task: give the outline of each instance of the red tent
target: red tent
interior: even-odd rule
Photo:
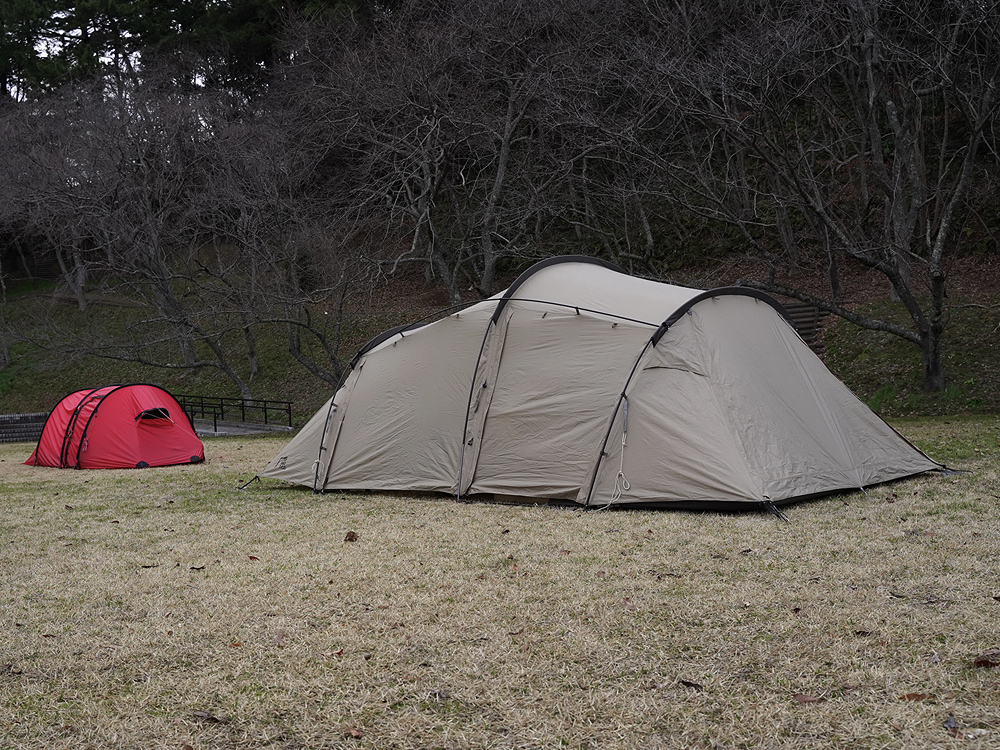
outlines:
[[[174,397],[164,389],[152,385],[134,384],[78,391],[63,398],[47,418],[37,447],[25,464],[67,468],[142,468],[200,462],[204,460],[204,447],[196,435],[191,420]]]

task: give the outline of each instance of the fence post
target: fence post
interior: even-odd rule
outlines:
[[[239,405],[241,423],[247,423],[247,415],[257,415],[254,422],[269,425],[277,422],[271,418],[271,410],[284,414],[287,427],[292,428],[292,402],[284,401],[270,401],[262,399],[241,399],[222,397],[210,397],[187,395],[176,395],[177,401],[192,420],[196,418],[205,419],[211,414],[213,425],[213,431],[218,432],[218,422],[227,420],[227,408],[230,414]]]

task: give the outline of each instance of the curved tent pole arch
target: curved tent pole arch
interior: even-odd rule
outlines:
[[[85,406],[97,393],[103,389],[103,387],[94,389],[87,393],[77,404],[64,431],[63,439],[60,451],[60,467],[68,467],[68,456],[70,444],[75,428],[76,423],[81,411]],[[73,394],[67,394],[68,397]]]
[[[320,437],[317,457],[314,463],[313,491],[318,494],[322,494],[325,490],[325,477],[321,483],[320,476],[320,471],[323,465],[323,455],[325,451],[334,449],[326,447],[326,441],[332,419],[338,407],[335,401],[335,396],[344,386],[347,380],[362,358],[366,354],[381,344],[398,335],[401,339],[407,333],[421,328],[437,317],[450,314],[454,311],[459,311],[478,303],[478,301],[470,301],[438,310],[420,319],[388,329],[374,336],[355,353],[341,377],[334,391],[334,397],[330,399],[330,403],[322,432]]]
[[[507,303],[515,299],[524,302],[535,302],[574,309],[579,313],[581,308],[570,305],[539,300],[521,299],[514,296],[518,289],[530,278],[546,268],[567,263],[581,263],[597,265],[619,273],[626,273],[618,266],[602,259],[579,255],[569,255],[549,258],[533,265],[520,274],[501,297],[486,327],[477,357],[476,364],[471,379],[462,432],[460,457],[456,482],[456,501],[462,501],[462,489],[467,443],[466,437],[478,380],[479,367],[490,333],[494,330]],[[611,317],[621,317],[613,314],[592,310],[586,310]],[[632,321],[640,324],[644,321]]]
[[[767,294],[754,289],[741,287],[721,287],[697,295],[683,304],[662,322],[641,350],[626,380],[610,418],[593,470],[584,506],[590,509],[593,494],[602,463],[607,454],[608,442],[623,401],[627,402],[628,389],[645,355],[650,348],[655,348],[668,330],[697,304],[706,300],[720,297],[737,295],[751,297],[768,303],[777,310],[791,326],[791,321],[783,306]]]

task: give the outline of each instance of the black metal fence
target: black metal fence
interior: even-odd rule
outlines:
[[[188,415],[193,419],[211,419],[213,423],[213,431],[217,431],[219,421],[252,424],[277,425],[292,427],[292,402],[257,399],[247,399],[223,397],[213,397],[173,394]]]
[[[37,442],[40,437],[43,427],[49,415],[49,412],[0,415],[0,443],[13,442]]]

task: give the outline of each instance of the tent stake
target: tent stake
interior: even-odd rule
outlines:
[[[260,482],[260,475],[256,475],[245,483],[237,488],[237,491],[241,491],[245,489],[255,482]]]
[[[789,518],[779,509],[770,501],[763,502],[763,507],[768,511],[774,515],[779,519],[789,523],[791,522]]]

